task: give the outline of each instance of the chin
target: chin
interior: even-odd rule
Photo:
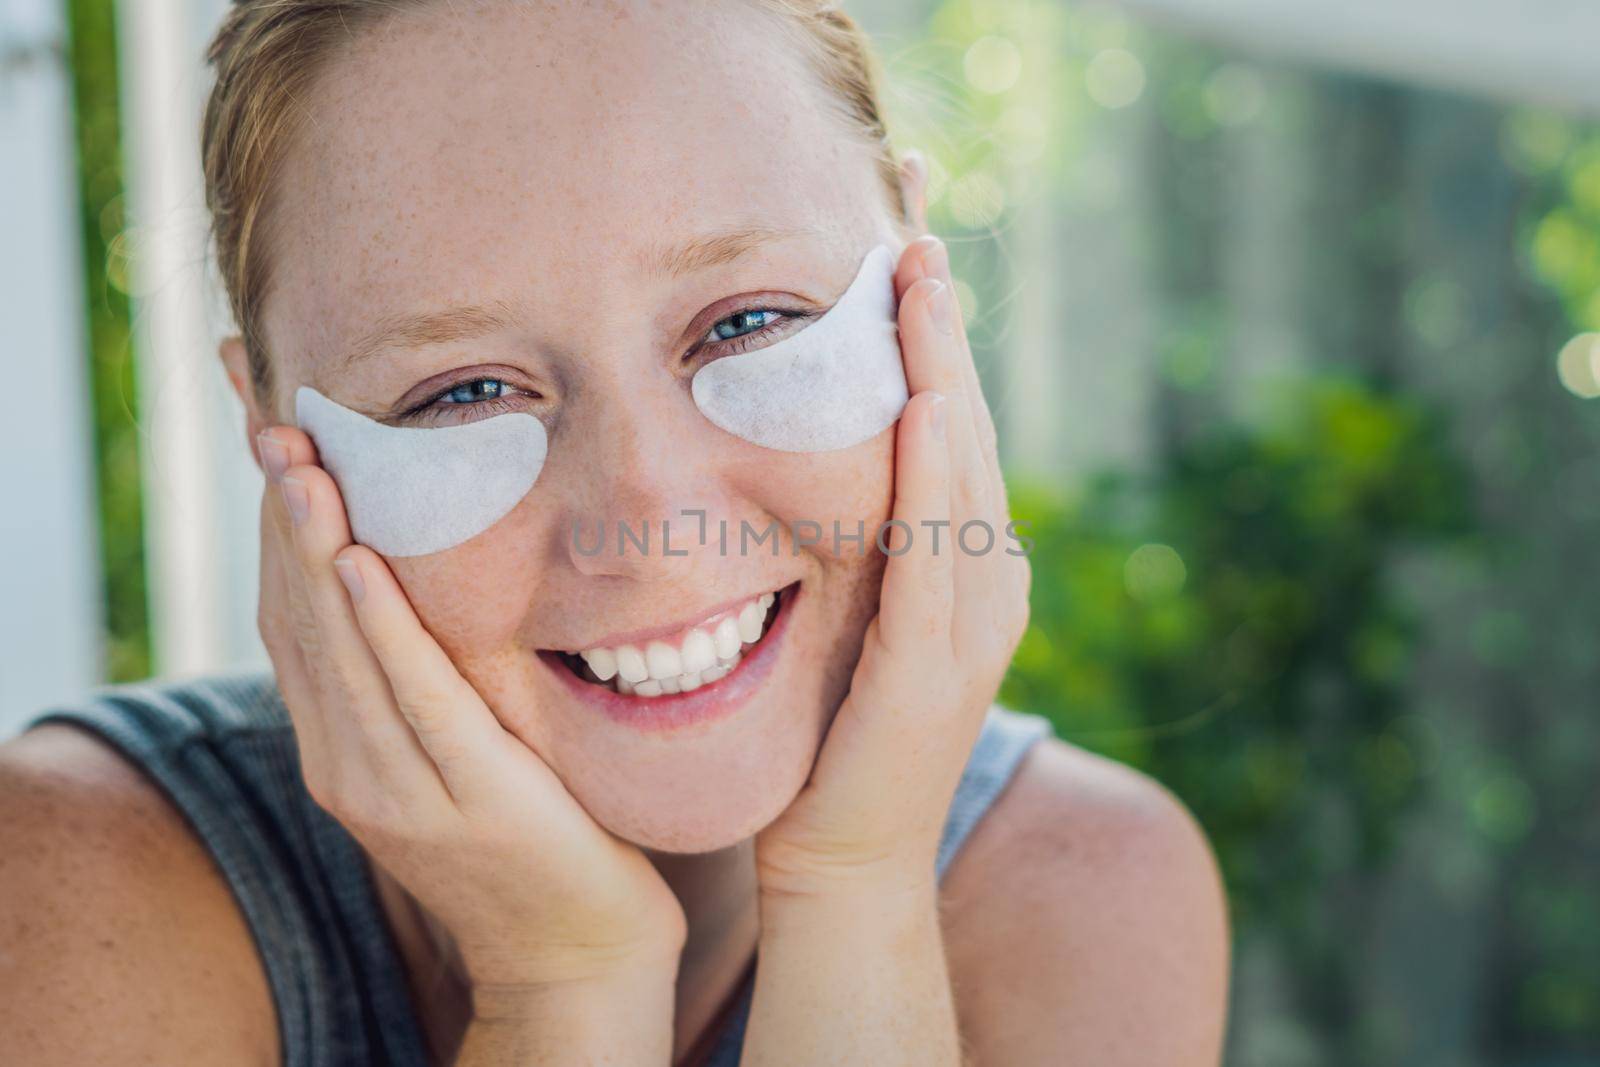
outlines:
[[[640,847],[657,853],[696,854],[713,852],[744,843],[777,818],[788,807],[803,786],[812,767],[817,749],[810,730],[793,730],[783,737],[765,737],[762,750],[750,752],[741,763],[731,764],[696,754],[685,758],[683,771],[665,777],[658,792],[614,782],[596,783],[594,797],[586,784],[572,786],[576,796],[598,823],[617,836]]]

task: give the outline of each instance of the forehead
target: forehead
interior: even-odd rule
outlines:
[[[848,135],[787,28],[748,2],[555,4],[456,1],[405,14],[358,35],[333,58],[307,103],[308,118],[280,176],[272,252],[274,286],[266,311],[271,348],[286,357],[332,350],[380,314],[502,299],[533,308],[551,328],[581,327],[597,293],[637,294],[648,252],[735,222],[822,228],[842,255],[882,199],[868,146]]]

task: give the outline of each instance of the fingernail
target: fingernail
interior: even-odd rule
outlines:
[[[948,275],[948,253],[945,244],[941,241],[936,241],[923,257],[923,268],[925,276],[933,277],[942,279]]]
[[[266,477],[271,482],[279,481],[289,466],[289,457],[286,447],[264,431],[257,436],[258,454]]]
[[[337,573],[344,584],[353,602],[359,603],[363,600],[365,591],[364,583],[357,566],[353,561],[342,558],[335,558],[334,563]]]
[[[297,526],[303,523],[309,514],[309,497],[304,483],[294,478],[284,477],[279,482],[285,503],[293,522]]]
[[[933,393],[930,402],[931,427],[936,440],[941,441],[945,440],[946,416],[946,404],[944,395],[939,393]]]
[[[951,321],[950,288],[942,282],[938,282],[927,298],[927,309],[933,325],[941,332],[947,335],[953,335]]]

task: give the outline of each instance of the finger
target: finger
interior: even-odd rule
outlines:
[[[895,270],[894,279],[896,299],[903,302],[910,287],[922,278],[931,276],[927,269],[928,251],[933,245],[939,243],[937,238],[930,234],[923,234],[908,243],[902,251]]]
[[[1001,479],[996,433],[991,411],[984,397],[959,300],[952,300],[953,334],[961,351],[960,362],[968,396],[968,405],[977,441],[995,479]],[[953,295],[956,291],[947,245],[934,235],[924,234],[908,245],[906,258],[909,262],[903,268],[907,286],[920,277],[934,277],[950,287]]]
[[[968,378],[962,364],[970,362],[957,336],[957,310],[953,292],[947,284],[937,278],[921,278],[910,286],[900,304],[899,324],[908,389],[913,393],[930,389],[946,396],[951,406],[947,421],[947,440],[956,492],[955,511],[961,519],[974,518],[991,519],[987,513],[989,472],[983,458],[971,417]]]
[[[418,797],[417,782],[443,792],[419,747],[412,760],[422,769],[407,780],[394,774],[354,710],[389,699],[386,692],[372,696],[353,695],[349,671],[326,656],[326,644],[308,593],[283,484],[288,469],[316,461],[316,450],[307,436],[292,427],[273,427],[258,436],[258,458],[267,481],[262,509],[263,592],[274,600],[263,602],[261,624],[264,640],[270,632],[281,651],[272,658],[278,683],[295,728],[303,779],[317,802],[339,818],[347,818],[365,810],[376,797]]]
[[[966,614],[958,625],[958,647],[969,648],[988,638],[1000,642],[1008,659],[1013,647],[1007,635],[1020,631],[1019,620],[1026,618],[1031,573],[1026,559],[1008,554],[1002,540],[1010,516],[1006,488],[998,453],[998,443],[992,413],[982,392],[959,301],[953,302],[954,334],[962,351],[961,363],[967,388],[967,400],[975,436],[988,476],[982,480],[985,490],[981,516],[994,532],[995,541],[976,569],[985,575],[979,581],[987,591],[988,612]],[[940,279],[953,288],[954,280],[946,244],[930,236],[921,246],[923,274]]]
[[[260,560],[257,617],[258,631],[272,663],[279,692],[290,718],[300,753],[302,776],[309,782],[328,782],[331,766],[327,758],[332,749],[329,742],[328,725],[323,715],[293,626],[280,532],[271,518],[271,497],[263,495],[260,520]],[[268,485],[265,492],[276,496],[278,491],[274,485]]]
[[[831,781],[859,796],[852,802],[872,811],[874,790],[880,792],[884,767],[927,766],[926,751],[947,746],[951,734],[930,721],[930,713],[943,705],[939,670],[952,662],[949,625],[954,602],[947,528],[937,555],[932,549],[933,528],[922,524],[948,520],[950,495],[948,452],[935,420],[950,404],[933,391],[920,391],[909,400],[896,427],[893,519],[912,530],[909,541],[903,528],[884,538],[889,547],[878,611],[867,627],[846,706],[830,727],[812,779]]]
[[[263,566],[267,565],[266,551],[270,543],[278,553],[283,598],[281,620],[288,624],[290,633],[300,648],[308,677],[320,700],[327,693],[337,696],[336,686],[327,679],[327,665],[318,654],[321,639],[315,618],[308,601],[283,480],[288,468],[312,462],[306,436],[288,427],[271,427],[257,437],[258,456],[267,482],[262,503]]]
[[[951,419],[968,419],[972,451],[962,453],[962,435],[951,433],[959,477],[956,535],[960,539],[963,525],[974,518],[987,525],[973,528],[972,557],[967,556],[965,539],[957,544],[964,557],[956,564],[966,579],[957,582],[962,590],[977,589],[986,603],[958,616],[957,647],[970,647],[985,634],[1010,633],[1012,615],[1025,608],[1028,574],[1025,560],[1005,554],[1005,530],[1009,514],[1003,475],[1000,469],[993,420],[981,390],[958,301],[950,300],[956,366],[963,384],[962,413],[952,409]],[[909,244],[896,279],[911,287],[927,277],[954,288],[947,247],[933,235],[924,235]]]
[[[310,682],[319,692],[325,687],[327,666],[317,654],[320,637],[314,614],[308,602],[305,583],[299,566],[292,521],[281,481],[289,467],[316,463],[315,451],[306,435],[292,427],[279,426],[266,429],[257,438],[258,457],[267,483],[262,507],[263,553],[269,543],[276,546],[282,566],[283,618],[292,626],[291,633],[300,645]],[[330,693],[337,687],[329,684]]]
[[[294,728],[302,778],[314,799],[329,812],[346,815],[351,789],[370,791],[381,778],[359,724],[346,712],[349,696],[322,654],[322,638],[307,600],[288,515],[280,485],[284,470],[283,464],[264,457],[263,470],[267,477],[261,508],[261,601],[258,607],[258,625],[271,656],[278,687]]]
[[[491,770],[497,766],[527,774],[531,751],[511,737],[419,619],[384,559],[365,546],[351,545],[340,552],[334,563],[347,589],[361,631],[386,676],[400,710],[457,802],[468,803],[490,788],[501,788]],[[554,776],[537,758],[535,775]]]
[[[302,465],[289,467],[281,481],[283,507],[293,531],[294,571],[300,584],[301,603],[296,608],[310,619],[316,647],[314,657],[322,671],[323,699],[329,715],[353,724],[360,748],[386,789],[393,794],[422,797],[442,789],[440,774],[397,707],[387,676],[357,623],[349,594],[335,569],[333,557],[352,543],[342,500],[330,476],[321,467]]]
[[[899,297],[897,316],[902,343],[903,359],[909,392],[913,394],[927,390],[938,391],[949,400],[964,392],[965,382],[959,370],[953,334],[935,324],[932,312],[939,307],[948,308],[953,301],[946,282],[940,279],[920,275],[920,265],[910,266],[914,261],[908,252],[902,259],[896,278],[909,277],[909,282]]]
[[[900,335],[908,385],[913,391],[931,390],[945,395],[947,405],[945,442],[951,486],[949,528],[957,603],[973,605],[973,609],[957,615],[987,615],[990,610],[979,602],[991,591],[986,588],[988,552],[983,547],[991,535],[997,540],[987,483],[991,479],[978,447],[967,405],[968,390],[961,365],[965,357],[951,328],[948,332],[935,321],[941,299],[953,313],[954,300],[949,288],[937,279],[921,278],[908,289],[899,311]],[[975,539],[970,552],[966,543],[968,535]],[[980,524],[967,531],[969,520]]]
[[[886,649],[894,654],[928,647],[934,641],[937,655],[948,655],[952,614],[956,595],[953,545],[950,539],[951,499],[949,452],[945,444],[948,399],[930,391],[921,391],[910,400],[897,427],[894,518],[905,526],[889,538],[891,554],[885,568],[879,615],[879,637]]]
[[[288,467],[320,463],[319,456],[311,438],[298,428],[290,426],[272,426],[261,432],[257,438],[258,459],[268,483],[276,485]]]

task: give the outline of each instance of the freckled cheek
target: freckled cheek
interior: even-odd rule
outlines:
[[[458,547],[425,556],[388,561],[425,627],[453,659],[462,664],[503,651],[512,644],[527,621],[531,605],[538,602],[541,573],[540,561],[530,548],[521,525],[510,517]]]
[[[869,556],[878,526],[891,515],[892,501],[893,428],[872,440],[847,449],[772,460],[762,474],[761,498],[766,509],[793,530],[797,525],[805,536],[820,534],[821,541],[810,550],[845,563],[858,562],[862,554],[854,541],[843,539],[862,531]],[[835,522],[840,538],[835,553]]]

